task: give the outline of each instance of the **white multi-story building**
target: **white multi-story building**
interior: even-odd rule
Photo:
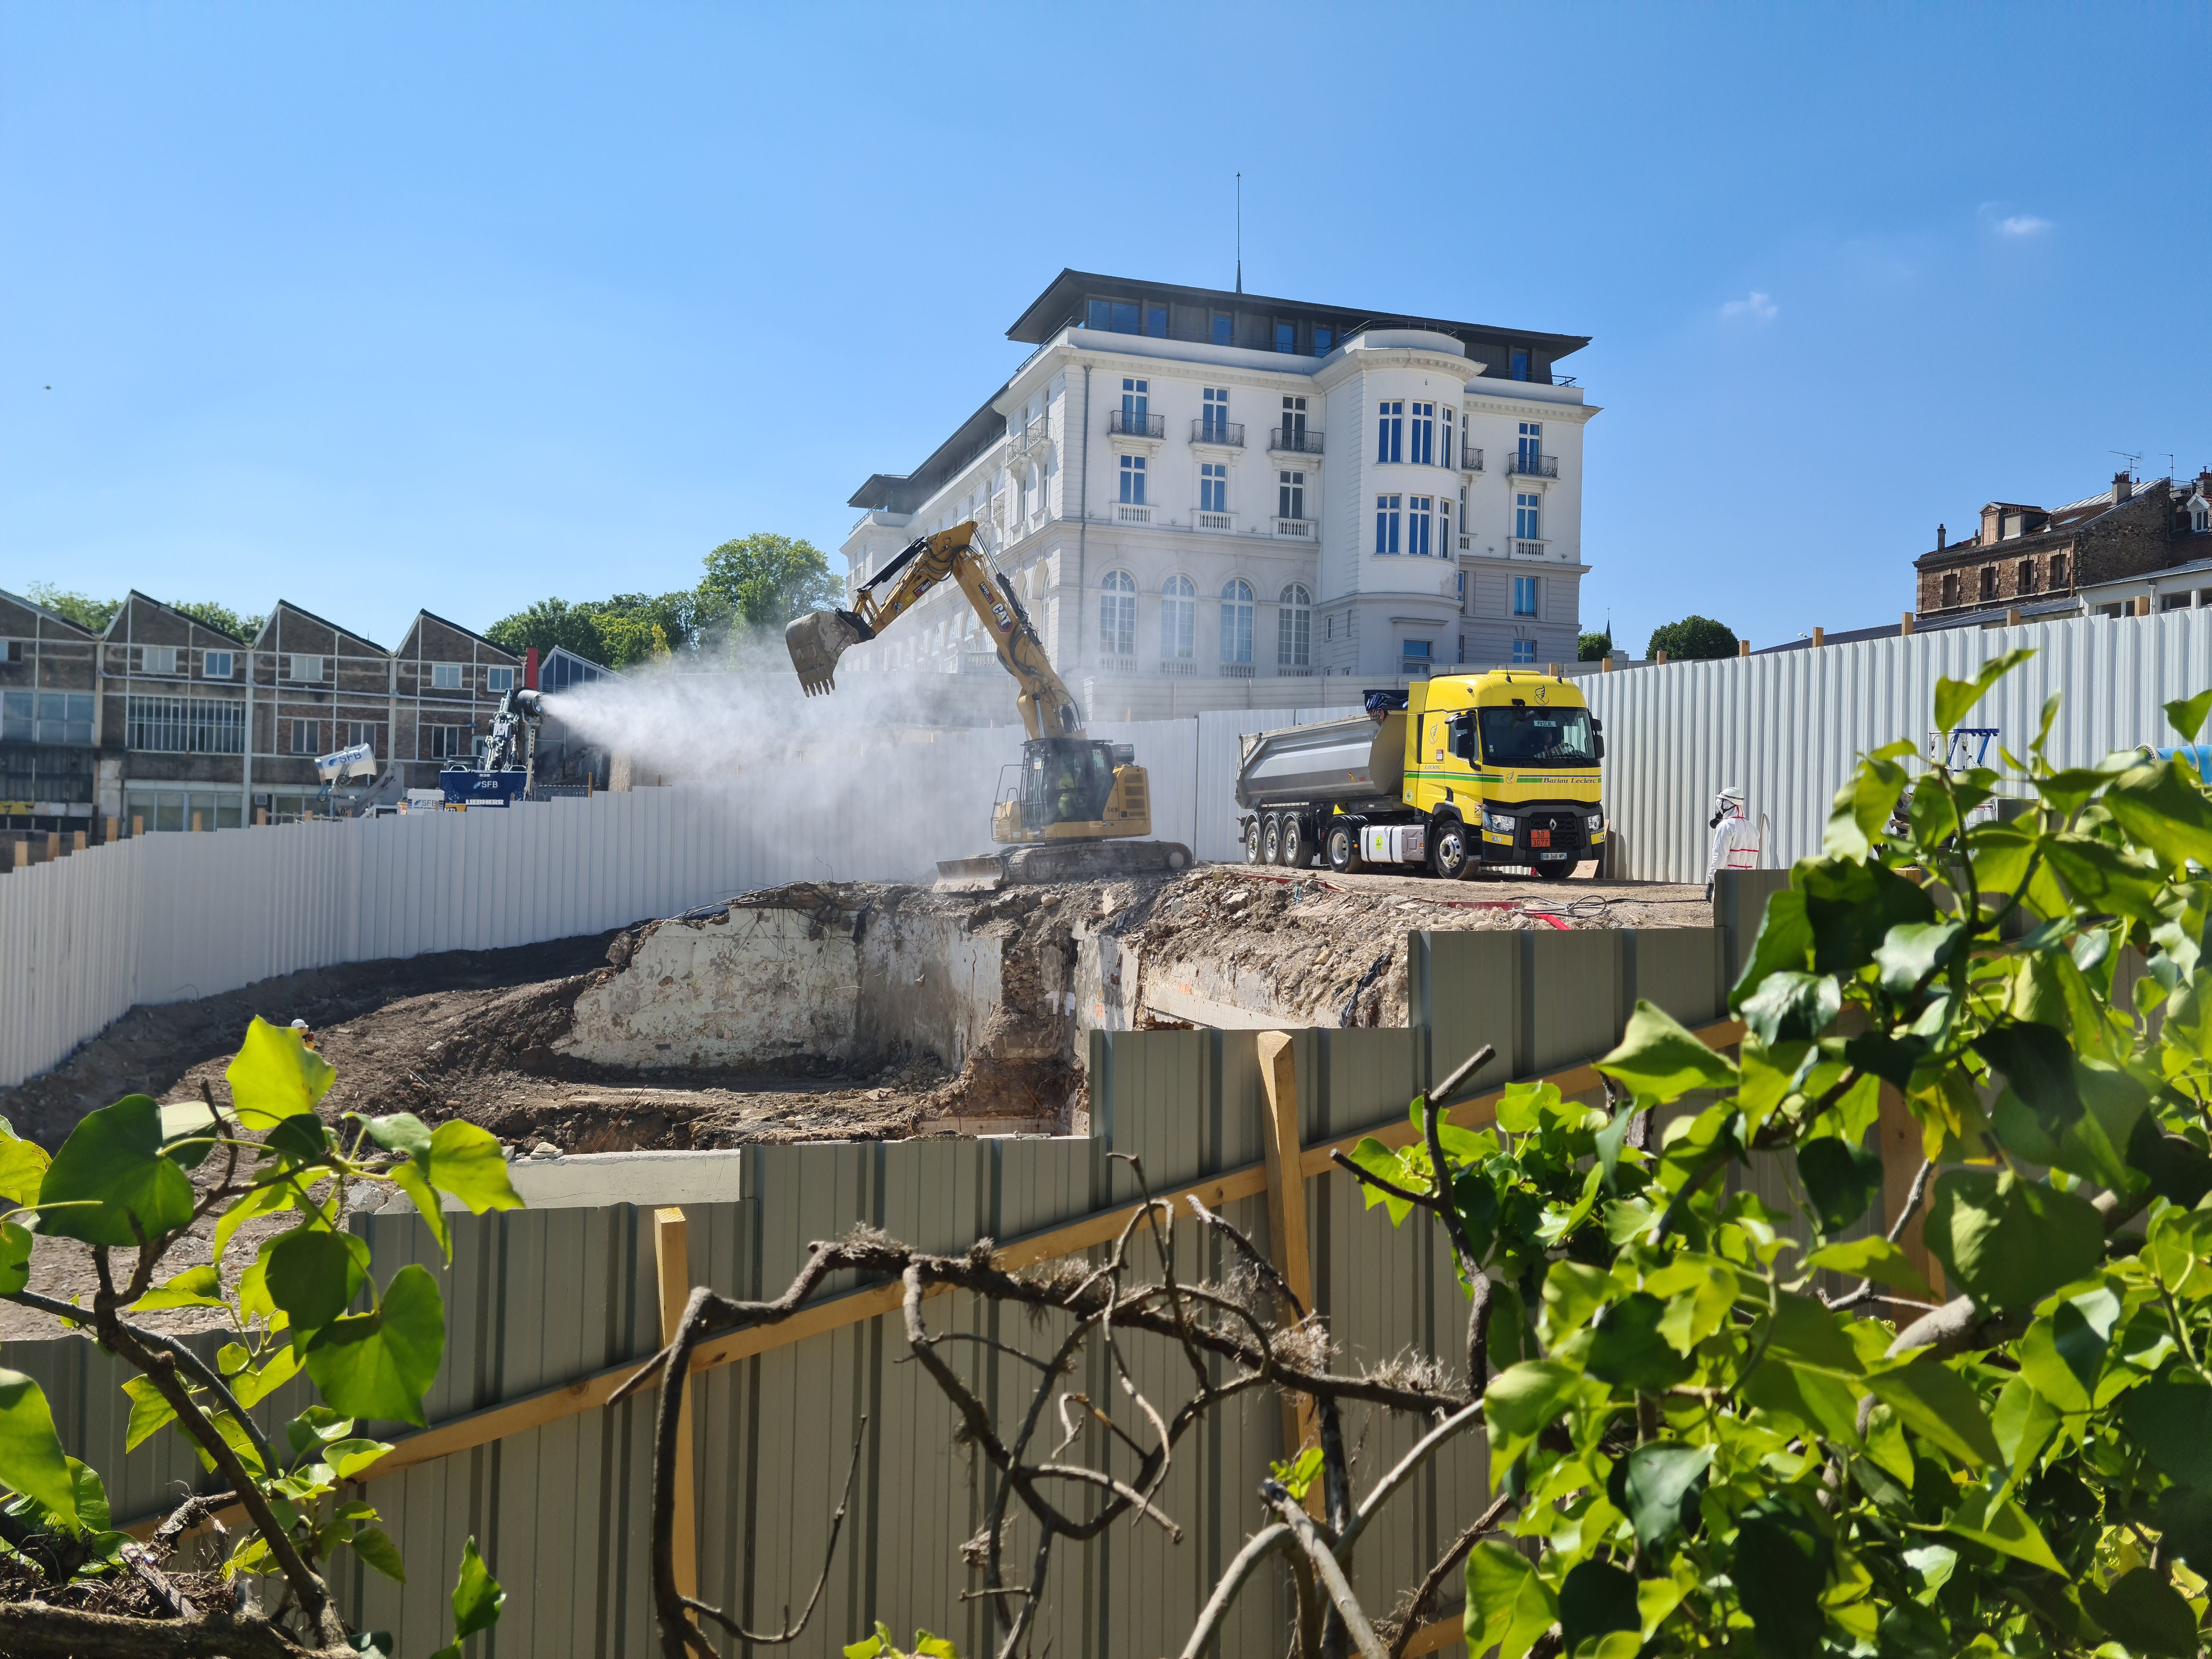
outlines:
[[[1213,706],[1284,706],[1343,700],[1353,687],[1418,678],[1438,669],[1572,661],[1578,629],[1583,425],[1597,410],[1553,365],[1587,339],[1063,271],[1007,332],[1037,349],[914,474],[872,476],[850,501],[866,511],[842,546],[856,588],[916,536],[975,518],[992,528],[994,556],[1035,618],[1054,663],[1094,716]],[[853,667],[994,670],[963,598],[947,583]]]

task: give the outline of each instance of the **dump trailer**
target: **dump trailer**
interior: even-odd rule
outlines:
[[[1247,862],[1304,869],[1319,859],[1338,873],[1414,866],[1448,878],[1465,878],[1482,869],[1527,869],[1554,880],[1602,854],[1606,828],[1601,802],[1603,738],[1579,691],[1567,681],[1528,671],[1501,670],[1418,682],[1405,691],[1370,691],[1361,715],[1245,737],[1235,792]]]

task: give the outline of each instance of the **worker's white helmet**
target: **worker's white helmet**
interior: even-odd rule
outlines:
[[[1740,807],[1745,803],[1745,793],[1742,786],[1732,784],[1723,787],[1716,796],[1716,805],[1733,804]]]

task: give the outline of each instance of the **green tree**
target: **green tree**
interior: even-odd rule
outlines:
[[[822,552],[809,542],[769,532],[759,532],[720,544],[705,556],[706,574],[696,592],[702,613],[757,629],[779,629],[799,613],[842,604],[845,592]]]
[[[607,665],[593,608],[574,605],[556,597],[534,602],[526,610],[495,621],[485,630],[485,638],[518,656],[534,647],[544,656],[558,646],[600,665]]]
[[[1650,637],[1646,655],[1654,659],[1662,649],[1673,659],[1717,659],[1733,657],[1738,653],[1738,640],[1732,629],[1720,622],[1695,614],[1656,629]]]
[[[188,602],[172,600],[169,607],[204,624],[244,643],[257,636],[265,619],[265,614],[242,614],[215,601]]]
[[[1501,1537],[1473,1543],[1464,1567],[1468,1646],[1518,1659],[1536,1644],[1656,1659],[1754,1650],[1763,1655],[2197,1655],[2212,1543],[2212,1176],[2206,1101],[2212,1100],[2212,798],[2185,764],[2118,755],[2100,768],[2053,769],[2044,758],[2057,697],[2024,763],[1908,776],[1909,739],[1868,755],[1837,795],[1823,848],[1771,902],[1729,1003],[1746,1027],[1738,1060],[1714,1052],[1647,1001],[1606,1059],[1607,1105],[1570,1103],[1548,1085],[1507,1085],[1493,1132],[1437,1132],[1407,1152],[1365,1143],[1352,1156],[1395,1220],[1424,1207],[1450,1235],[1493,1376],[1482,1395]],[[1861,1227],[1884,1172],[1867,1145],[1887,1088],[1917,1119],[1926,1162],[1884,1232]],[[2027,651],[1936,686],[1936,725],[1948,731]],[[1925,1243],[1956,1294],[1938,1304],[1899,1241],[1925,1194]],[[1768,1159],[1802,1202],[1780,1212],[1723,1177]],[[2194,741],[2212,707],[2212,691],[2167,711],[2183,741]],[[2001,791],[2028,804],[2016,819],[1981,821],[1973,811]],[[2130,956],[2148,969],[2129,991],[2118,971]]]
[[[220,1566],[224,1576],[272,1575],[285,1592],[272,1614],[234,1611],[231,1595],[185,1595],[161,1571],[179,1535],[210,1512],[198,1496],[183,1502],[147,1547],[114,1528],[101,1475],[64,1451],[49,1403],[33,1378],[0,1368],[0,1537],[35,1601],[0,1601],[0,1651],[84,1656],[228,1654],[326,1659],[387,1647],[348,1632],[324,1572],[340,1553],[403,1581],[405,1569],[374,1508],[348,1489],[392,1448],[356,1430],[366,1419],[421,1424],[446,1342],[445,1304],[434,1273],[416,1263],[383,1275],[343,1220],[348,1188],[395,1188],[412,1199],[450,1262],[452,1244],[440,1194],[453,1194],[475,1212],[520,1207],[496,1139],[459,1120],[430,1128],[410,1113],[325,1121],[317,1109],[336,1074],[300,1031],[254,1019],[227,1072],[232,1102],[162,1104],[137,1094],[87,1115],[53,1155],[0,1127],[0,1297],[84,1330],[131,1369],[126,1451],[166,1429],[181,1435],[246,1514]],[[88,1300],[61,1301],[29,1289],[40,1244],[59,1238],[91,1249],[100,1286]],[[464,1639],[495,1621],[504,1596],[469,1540],[454,1595],[454,1659]],[[146,1313],[185,1308],[214,1310],[230,1336],[215,1363],[138,1322]],[[251,1408],[302,1371],[320,1397],[271,1439]],[[295,1224],[261,1242],[250,1264],[224,1261],[243,1221],[289,1214]],[[214,1216],[213,1261],[162,1273],[174,1249],[206,1217]]]
[[[687,649],[693,641],[696,594],[687,590],[653,596],[641,593],[617,594],[592,608],[611,666],[622,667],[647,658]]]
[[[121,608],[120,599],[94,599],[80,592],[63,590],[48,580],[30,583],[27,595],[36,603],[60,615],[78,626],[95,633],[102,633]]]
[[[1608,630],[1605,632],[1586,632],[1579,635],[1577,660],[1585,662],[1602,660],[1612,653],[1613,642]]]

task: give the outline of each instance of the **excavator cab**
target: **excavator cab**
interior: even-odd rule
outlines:
[[[1117,781],[1123,768],[1135,771],[1132,748],[1091,739],[1039,738],[1025,744],[1023,760],[1008,769],[1015,775],[1003,778],[994,817],[994,840],[1007,843],[1149,833],[1149,823],[1133,831],[1121,825],[1130,815],[1127,799],[1116,802]]]

